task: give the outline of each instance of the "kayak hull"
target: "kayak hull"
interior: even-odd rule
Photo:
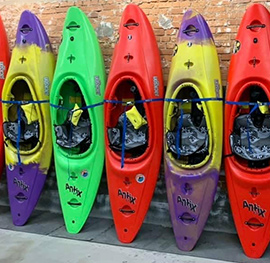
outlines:
[[[57,182],[61,205],[67,231],[70,233],[78,233],[84,225],[94,204],[103,170],[105,150],[104,145],[103,101],[106,82],[106,76],[103,58],[95,32],[86,15],[78,7],[72,7],[68,10],[63,31],[63,40],[59,49],[59,53],[52,88],[50,102],[54,105],[51,109],[51,119],[53,127],[52,136],[53,140],[54,154]],[[91,123],[88,128],[91,138],[89,146],[85,140],[78,147],[82,148],[83,144],[88,145],[84,152],[73,147],[74,150],[63,147],[58,144],[55,129],[56,125],[63,125],[67,120],[68,113],[74,108],[75,104],[80,108],[98,104],[98,106],[84,109],[82,114],[87,115]],[[59,106],[59,101],[63,101],[63,107]],[[76,88],[69,88],[71,84]],[[79,122],[81,117],[77,121]]]
[[[262,256],[269,243],[270,237],[270,218],[268,212],[270,208],[270,190],[269,186],[270,182],[269,175],[270,169],[269,160],[266,160],[262,168],[250,167],[251,162],[237,156],[232,150],[230,143],[230,136],[234,128],[235,119],[239,116],[239,107],[249,115],[251,111],[248,105],[245,109],[239,105],[231,105],[227,104],[225,107],[224,151],[225,157],[225,169],[229,198],[235,225],[244,251],[247,256],[253,258],[258,258]],[[229,84],[228,87],[226,100],[238,103],[248,102],[252,101],[250,95],[246,96],[245,94],[249,94],[253,86],[262,91],[269,103],[270,100],[270,89],[269,91],[270,79],[268,73],[270,69],[270,60],[264,56],[270,51],[269,27],[270,27],[270,15],[267,9],[262,5],[258,4],[254,4],[247,9],[239,28],[230,64],[228,80]]]
[[[16,44],[13,50],[10,66],[6,79],[2,94],[3,104],[3,119],[5,123],[16,122],[19,126],[18,113],[18,108],[20,108],[20,112],[28,106],[32,107],[26,123],[31,124],[31,119],[34,118],[38,121],[38,138],[34,146],[22,148],[20,141],[18,149],[18,132],[16,135],[16,143],[12,142],[10,138],[5,136],[5,153],[6,169],[9,197],[12,217],[14,225],[24,225],[27,221],[37,203],[43,188],[48,170],[50,166],[52,150],[50,118],[49,109],[49,99],[50,85],[52,81],[55,61],[50,48],[50,42],[42,25],[36,16],[29,11],[24,11],[21,16],[17,33]],[[11,100],[18,101],[24,101],[22,104],[10,103]],[[31,101],[42,101],[33,103]],[[44,39],[43,43],[40,39]],[[17,108],[17,111],[13,111]]]
[[[218,182],[222,151],[222,97],[221,80],[218,59],[216,50],[210,30],[204,18],[199,14],[189,9],[185,14],[180,28],[176,46],[174,52],[165,99],[164,111],[165,131],[164,154],[166,187],[169,206],[173,228],[178,248],[185,251],[189,251],[193,249],[199,238],[209,215],[216,191]],[[208,154],[199,162],[193,164],[186,163],[170,152],[166,136],[167,132],[170,132],[172,128],[172,109],[175,102],[169,100],[180,99],[186,101],[181,108],[185,111],[185,104],[190,107],[187,101],[192,98],[186,96],[187,91],[196,93],[201,103],[205,118],[209,137]]]
[[[119,32],[119,41],[115,48],[107,86],[105,96],[105,100],[117,100],[122,102],[129,101],[156,99],[156,101],[148,102],[141,102],[139,107],[143,107],[145,111],[148,128],[148,135],[147,146],[142,154],[133,158],[126,155],[122,159],[120,153],[117,154],[110,146],[107,129],[115,126],[119,116],[130,106],[123,105],[114,108],[113,103],[105,103],[105,136],[106,158],[106,169],[111,207],[117,235],[119,240],[124,243],[129,243],[133,241],[137,234],[142,224],[151,202],[159,172],[162,152],[162,123],[163,105],[162,101],[163,95],[163,83],[160,57],[154,34],[150,24],[147,18],[141,9],[137,5],[130,4],[126,8],[122,16]],[[140,99],[135,99],[130,91],[131,85],[136,86]]]
[[[1,49],[0,56],[0,92],[2,95],[2,91],[4,84],[4,83],[8,69],[10,60],[10,53],[9,48],[8,41],[4,25],[2,20],[0,16],[0,51]],[[0,135],[1,133],[0,140],[0,179],[3,172],[4,164],[4,143],[2,133],[3,135],[2,122],[3,124],[2,113],[2,102],[0,105],[0,113],[1,111],[0,118]]]
[[[42,191],[43,187],[45,183],[47,174],[40,171],[38,164],[31,164],[27,165],[16,166],[12,167],[11,165],[7,167],[8,174],[7,179],[8,186],[14,186],[9,188],[10,206],[12,207],[11,212],[14,225],[20,226],[25,224],[30,216],[35,207],[37,203],[38,199],[36,197],[32,202],[28,202],[28,200],[31,200],[31,196],[39,196]],[[23,169],[24,174],[21,174],[20,169]],[[34,184],[35,187],[31,188]],[[24,176],[25,173],[28,176]],[[38,180],[35,181],[36,177]]]
[[[213,203],[208,200],[214,200],[217,185],[219,177],[219,170],[201,171],[195,171],[196,175],[193,175],[191,170],[190,175],[186,174],[179,177],[179,173],[173,169],[174,167],[169,167],[167,163],[165,168],[166,176],[166,185],[168,189],[167,192],[169,206],[171,213],[172,224],[178,226],[174,228],[174,235],[179,249],[186,251],[192,250],[196,244],[202,232]],[[194,218],[194,221],[183,221],[178,218],[184,215],[190,215],[190,217]]]

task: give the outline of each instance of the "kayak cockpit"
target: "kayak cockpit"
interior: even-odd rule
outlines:
[[[200,97],[196,89],[196,85],[186,83],[179,86],[172,95],[172,99],[169,103],[166,121],[166,141],[167,151],[170,159],[177,161],[177,163],[186,168],[203,165],[208,160],[211,144],[211,135],[209,131],[207,116],[204,102],[200,101]]]
[[[11,103],[7,104],[8,106],[8,112],[7,117],[8,120],[3,123],[3,128],[6,139],[6,143],[11,145],[15,148],[19,147],[20,151],[26,151],[28,152],[32,150],[37,146],[39,142],[40,132],[40,126],[38,114],[38,108],[37,104],[31,102],[34,100],[29,87],[29,83],[22,79],[19,79],[14,82],[11,90]]]
[[[66,80],[62,85],[60,89],[57,108],[57,114],[56,122],[54,125],[54,130],[56,138],[56,143],[66,152],[70,154],[80,154],[86,152],[90,148],[92,136],[91,123],[89,114],[85,100],[79,85],[76,81],[72,80]]]
[[[148,125],[146,113],[139,89],[135,82],[130,79],[124,79],[117,85],[115,92],[110,99],[116,102],[114,103],[109,103],[109,114],[110,118],[107,124],[107,133],[109,145],[113,152],[120,156],[124,140],[125,154],[125,158],[136,158],[144,154],[148,146]]]
[[[262,168],[269,165],[270,155],[270,116],[269,105],[263,103],[269,103],[267,96],[263,89],[257,85],[253,85],[244,90],[244,91],[240,98],[240,104],[236,109],[234,122],[233,126],[233,130],[230,136],[230,144],[232,152],[242,165],[252,168]]]

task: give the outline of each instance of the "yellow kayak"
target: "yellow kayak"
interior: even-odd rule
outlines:
[[[165,130],[165,173],[168,198],[172,222],[178,247],[182,250],[191,250],[195,245],[205,224],[212,205],[217,186],[222,153],[223,111],[221,82],[218,58],[212,35],[206,22],[201,15],[189,9],[185,14],[180,28],[176,46],[174,51],[165,100],[164,112]]]
[[[16,44],[13,50],[9,70],[6,79],[2,94],[3,106],[3,123],[5,146],[5,154],[8,188],[10,204],[13,221],[14,225],[23,225],[27,221],[37,202],[41,193],[51,161],[52,149],[49,96],[55,64],[55,60],[50,45],[48,37],[42,25],[35,15],[28,11],[24,11],[21,16],[16,37]]]

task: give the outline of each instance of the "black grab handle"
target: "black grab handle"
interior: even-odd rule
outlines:
[[[139,26],[139,23],[128,23],[123,25],[125,26],[123,27],[135,26]]]
[[[182,31],[183,33],[187,34],[193,32],[198,33],[199,31],[199,29],[197,28],[192,29],[194,28],[190,29],[186,29]]]
[[[256,24],[252,25],[248,25],[246,28],[248,29],[257,28],[264,28],[267,26],[264,24]]]
[[[24,27],[20,29],[20,32],[25,33],[25,32],[29,32],[33,31],[33,29],[29,27],[25,27],[24,29]]]
[[[76,28],[80,28],[80,25],[70,25],[65,28],[67,29]]]
[[[118,210],[123,213],[128,213],[132,214],[136,212],[134,210],[130,210],[120,209]]]
[[[245,222],[246,225],[251,226],[263,227],[265,225],[262,223],[257,223]]]

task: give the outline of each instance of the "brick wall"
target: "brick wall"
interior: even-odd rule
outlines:
[[[217,46],[220,62],[223,86],[226,86],[226,81],[232,45],[240,22],[247,6],[254,2],[265,4],[270,10],[270,1],[246,0],[133,0],[96,0],[74,1],[66,1],[60,0],[56,1],[20,0],[22,1],[10,0],[0,0],[0,12],[8,34],[11,49],[14,45],[16,30],[20,15],[23,10],[28,9],[35,13],[39,17],[46,29],[52,43],[55,55],[57,55],[58,49],[60,42],[62,29],[66,12],[69,7],[75,5],[80,7],[87,15],[98,34],[106,65],[107,72],[109,70],[113,49],[116,39],[120,20],[122,12],[126,5],[132,2],[137,4],[141,7],[148,17],[153,27],[159,47],[162,61],[165,85],[167,82],[171,59],[171,56],[179,26],[184,12],[190,8],[196,9],[203,15],[209,24]]]

